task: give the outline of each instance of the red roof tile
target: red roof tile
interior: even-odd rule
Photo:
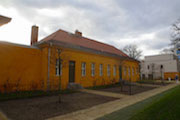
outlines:
[[[119,55],[127,57],[129,56],[127,55],[120,50],[116,48],[113,46],[103,43],[93,40],[91,40],[91,39],[80,36],[74,35],[76,34],[69,33],[65,31],[61,30],[59,30],[57,31],[43,39],[40,41],[44,41],[53,40],[60,41],[66,43],[68,43],[84,47],[100,51],[105,52],[106,52]]]

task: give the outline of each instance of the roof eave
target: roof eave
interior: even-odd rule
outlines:
[[[87,52],[98,54],[104,55],[107,56],[116,57],[120,58],[124,60],[130,60],[140,62],[132,58],[124,56],[119,55],[106,52],[102,51],[95,50],[90,48],[85,47],[76,45],[62,42],[55,40],[49,40],[47,41],[41,41],[36,44],[36,46],[39,46],[40,47],[44,44],[50,44],[61,47],[74,49],[82,51]]]

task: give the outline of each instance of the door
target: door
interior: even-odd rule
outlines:
[[[119,69],[119,79],[122,80],[122,66],[120,64]]]
[[[69,83],[75,82],[75,61],[69,61]]]

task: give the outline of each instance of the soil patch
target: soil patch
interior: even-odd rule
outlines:
[[[75,93],[67,94],[63,94],[61,97],[62,102],[60,104],[58,101],[58,95],[42,97],[40,97],[25,99],[12,100],[0,102],[0,108],[8,117],[9,118],[15,120],[43,120],[47,118],[54,117],[54,116],[66,114],[72,112],[83,109],[87,108],[100,104],[114,100],[118,99],[116,98],[109,97],[97,95],[86,93],[81,92],[77,92]]]
[[[148,82],[144,81],[146,82],[140,82],[141,85],[141,83],[144,84],[156,85],[160,85],[165,86],[170,84],[172,83],[162,82],[150,82],[146,81]]]
[[[142,86],[134,85],[123,85],[123,87],[118,86],[114,87],[107,88],[101,89],[98,90],[103,91],[118,93],[130,95],[131,94],[132,95],[144,92],[150,90],[151,90],[157,87]]]

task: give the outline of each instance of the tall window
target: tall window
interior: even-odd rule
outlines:
[[[56,59],[56,67],[55,65],[56,76],[62,75],[62,65],[60,59]]]
[[[139,70],[137,66],[136,70],[136,74],[138,74]]]
[[[131,74],[130,67],[128,68],[128,72],[129,78]]]
[[[114,65],[113,68],[113,75],[116,76],[116,65]]]
[[[124,75],[126,75],[127,71],[127,67],[125,65],[123,72],[124,70]]]
[[[132,74],[134,77],[134,66],[132,69]]]
[[[95,76],[95,64],[93,63],[91,63],[91,76]]]
[[[84,62],[82,62],[81,69],[82,76],[85,76],[86,74],[86,63]]]
[[[99,75],[102,76],[103,74],[103,66],[104,65],[100,64],[99,69]]]
[[[107,76],[110,76],[110,65],[107,65]]]

